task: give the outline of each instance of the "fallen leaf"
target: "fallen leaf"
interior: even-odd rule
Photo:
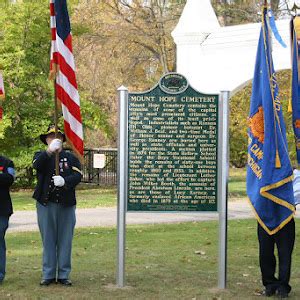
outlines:
[[[253,294],[256,296],[262,296],[263,295],[261,290],[257,289],[256,289]]]

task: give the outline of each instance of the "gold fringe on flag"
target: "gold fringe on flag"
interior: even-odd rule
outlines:
[[[292,111],[292,105],[291,94],[290,96],[288,106],[287,112],[288,111],[290,113],[292,113],[293,109]]]
[[[281,168],[281,163],[279,155],[278,149],[276,149],[276,154],[275,167],[277,168]]]

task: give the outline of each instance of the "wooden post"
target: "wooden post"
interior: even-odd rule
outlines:
[[[59,137],[58,136],[58,106],[57,101],[56,84],[56,75],[53,81],[54,85],[54,116],[55,134],[55,138]],[[59,174],[59,150],[55,151],[55,175],[58,176]]]

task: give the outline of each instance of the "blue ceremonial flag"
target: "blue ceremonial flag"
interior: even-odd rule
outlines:
[[[260,224],[269,235],[275,234],[290,221],[293,216],[295,211],[293,189],[292,184],[293,172],[288,153],[285,126],[282,113],[282,109],[278,93],[278,87],[272,60],[269,37],[269,30],[267,22],[267,9],[263,8],[262,25],[258,45],[250,106],[248,136],[248,153],[247,176],[247,193],[257,219]]]
[[[292,37],[292,119],[296,148],[297,160],[299,166],[300,164],[300,86],[298,74],[299,74],[299,44],[298,40],[300,37],[300,17],[296,16],[292,21],[291,25]]]

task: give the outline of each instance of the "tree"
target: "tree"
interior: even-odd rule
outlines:
[[[32,184],[33,178],[31,163],[34,152],[42,146],[38,138],[54,119],[53,83],[48,80],[49,69],[50,37],[49,14],[49,0],[32,1],[28,0],[26,1],[17,1],[13,4],[1,3],[0,28],[0,64],[3,69],[5,83],[6,99],[3,104],[4,108],[4,118],[0,123],[0,153],[8,156],[13,159],[18,167],[18,178],[27,180],[27,184]],[[84,125],[91,128],[101,128],[105,133],[105,127],[101,127],[104,117],[100,119],[101,112],[93,104],[86,101],[83,92],[81,100],[81,106]],[[59,126],[63,127],[63,121],[61,116]]]
[[[248,118],[252,85],[250,84],[233,96],[230,100],[230,127],[229,131],[230,141],[230,164],[236,167],[245,167],[247,160],[247,138]],[[290,70],[285,70],[277,73],[276,76],[279,88],[279,98],[281,102],[286,126],[287,137],[290,151],[291,160],[295,161],[296,158],[294,136],[292,126],[291,114],[287,112],[288,103],[290,98],[290,90],[291,74]]]
[[[139,0],[129,1],[98,1],[82,2],[74,9],[73,18],[73,31],[75,35],[75,52],[77,59],[79,80],[86,96],[91,103],[98,104],[104,115],[110,116],[106,127],[114,129],[111,136],[116,138],[116,89],[121,85],[125,85],[131,90],[142,90],[150,88],[161,76],[164,72],[175,71],[175,45],[171,36],[171,32],[177,23],[184,4],[180,1],[164,1],[160,0],[144,1]],[[102,141],[102,144],[108,144],[115,145],[115,138],[107,139],[102,133],[98,132],[97,139]]]
[[[212,0],[212,4],[214,7],[219,20],[221,24],[225,26],[232,25],[236,25],[240,24],[249,23],[261,22],[261,1],[249,0]],[[279,0],[271,0],[271,7],[276,17],[279,7]]]
[[[1,153],[5,154],[12,158],[20,168],[25,178],[32,180],[32,171],[30,164],[34,150],[38,147],[38,142],[37,138],[48,122],[51,115],[51,88],[48,80],[49,46],[48,5],[47,1],[42,1],[38,3],[17,3],[13,5],[2,5],[1,9],[2,13],[0,17],[1,38],[0,47],[0,64],[3,68],[4,76],[6,87],[6,99],[3,104],[4,108],[4,120],[0,122],[0,133]]]
[[[107,1],[93,0],[87,1],[69,0],[74,41],[73,49],[78,72],[77,73],[85,133],[85,147],[116,146],[116,126],[117,122],[116,89],[121,85],[126,85],[130,91],[144,90],[153,86],[165,71],[175,71],[175,47],[171,34],[178,21],[186,0],[147,0],[113,0]],[[53,119],[53,85],[48,79],[50,41],[48,0],[19,0],[12,4],[10,0],[1,1],[0,30],[0,64],[4,70],[5,87],[7,98],[4,102],[4,119],[0,123],[0,153],[9,156],[17,163],[19,178],[29,179],[27,183],[33,183],[31,161],[33,154],[41,145],[38,137]],[[246,151],[243,146],[246,136],[239,130],[237,125],[244,127],[246,133],[246,118],[245,111],[239,111],[242,102],[244,108],[248,107],[249,89],[240,98],[232,98],[232,105],[231,148],[232,156],[236,165],[243,165]],[[255,1],[236,1],[228,3],[213,2],[219,16],[225,15],[226,24],[236,24],[255,20],[259,18]]]

